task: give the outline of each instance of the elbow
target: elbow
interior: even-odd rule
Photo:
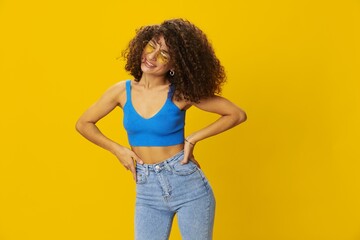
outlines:
[[[77,132],[78,132],[82,135],[84,135],[84,134],[89,128],[90,127],[93,125],[95,125],[95,122],[89,121],[83,118],[79,118],[75,124],[75,128]]]
[[[84,122],[80,119],[76,122],[75,126],[75,130],[81,134],[84,127]]]
[[[247,119],[247,114],[242,110],[240,108],[236,115],[237,117],[236,125],[238,125],[246,121]]]
[[[75,130],[78,132],[80,132],[81,126],[81,122],[78,120],[75,124]]]

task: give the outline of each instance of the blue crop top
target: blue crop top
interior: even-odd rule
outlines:
[[[174,90],[173,85],[170,86],[168,96],[165,103],[159,111],[155,115],[150,118],[144,118],[139,114],[138,114],[133,106],[131,99],[131,80],[126,80],[126,95],[127,99],[123,108],[124,114],[123,123],[127,133],[129,142],[131,146],[169,146],[179,144],[184,142],[185,111],[180,109],[172,102],[172,98]]]

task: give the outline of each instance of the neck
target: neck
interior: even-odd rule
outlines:
[[[143,74],[139,82],[145,87],[143,88],[152,88],[158,86],[165,85],[169,84],[169,81],[164,76],[160,76],[148,75],[143,73]]]

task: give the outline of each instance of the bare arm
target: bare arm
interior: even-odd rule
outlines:
[[[247,117],[246,113],[241,109],[233,103],[225,98],[218,96],[217,96],[204,100],[197,104],[192,104],[196,107],[202,110],[209,112],[216,113],[222,116],[217,120],[208,126],[190,135],[187,139],[195,144],[197,142],[204,139],[220,133],[225,131],[245,121],[246,121]]]
[[[198,108],[205,111],[215,113],[222,116],[214,122],[207,126],[193,133],[185,139],[189,142],[185,142],[185,152],[187,153],[184,158],[183,163],[186,163],[188,157],[193,157],[192,152],[194,146],[197,142],[225,131],[247,120],[247,115],[243,110],[233,103],[225,98],[219,96],[215,96],[210,98],[200,101],[200,103],[194,103],[193,105]]]
[[[98,101],[97,101],[85,111],[76,123],[76,130],[83,136],[90,141],[99,146],[109,151],[114,154],[118,158],[125,168],[131,170],[135,179],[135,168],[133,158],[142,163],[140,159],[134,152],[127,148],[115,142],[104,135],[99,129],[96,125],[98,121],[107,115],[117,106],[121,106],[124,102],[125,87],[125,82],[123,81],[116,84],[111,87],[102,95]]]

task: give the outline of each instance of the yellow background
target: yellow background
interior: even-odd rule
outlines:
[[[214,233],[215,240],[239,239],[250,240],[360,240],[360,153],[359,146],[360,128],[359,59],[360,47],[360,2],[355,0],[333,1],[288,1],[282,0],[264,1],[166,1],[162,0],[152,1],[89,1],[1,0],[0,5],[0,107],[1,112],[0,195],[0,240],[133,239],[133,217],[135,185],[130,175],[110,153],[87,141],[75,131],[75,121],[110,85],[130,77],[123,69],[124,62],[118,58],[138,27],[171,18],[182,17],[192,21],[207,34],[227,71],[228,81],[222,94],[248,112],[248,121],[226,133],[204,140],[197,145],[195,153],[212,185],[217,199],[217,208]],[[122,112],[119,108],[98,123],[105,135],[127,146],[127,139],[122,126]],[[218,117],[192,108],[187,114],[187,133],[206,125]],[[170,240],[182,239],[175,221]]]

